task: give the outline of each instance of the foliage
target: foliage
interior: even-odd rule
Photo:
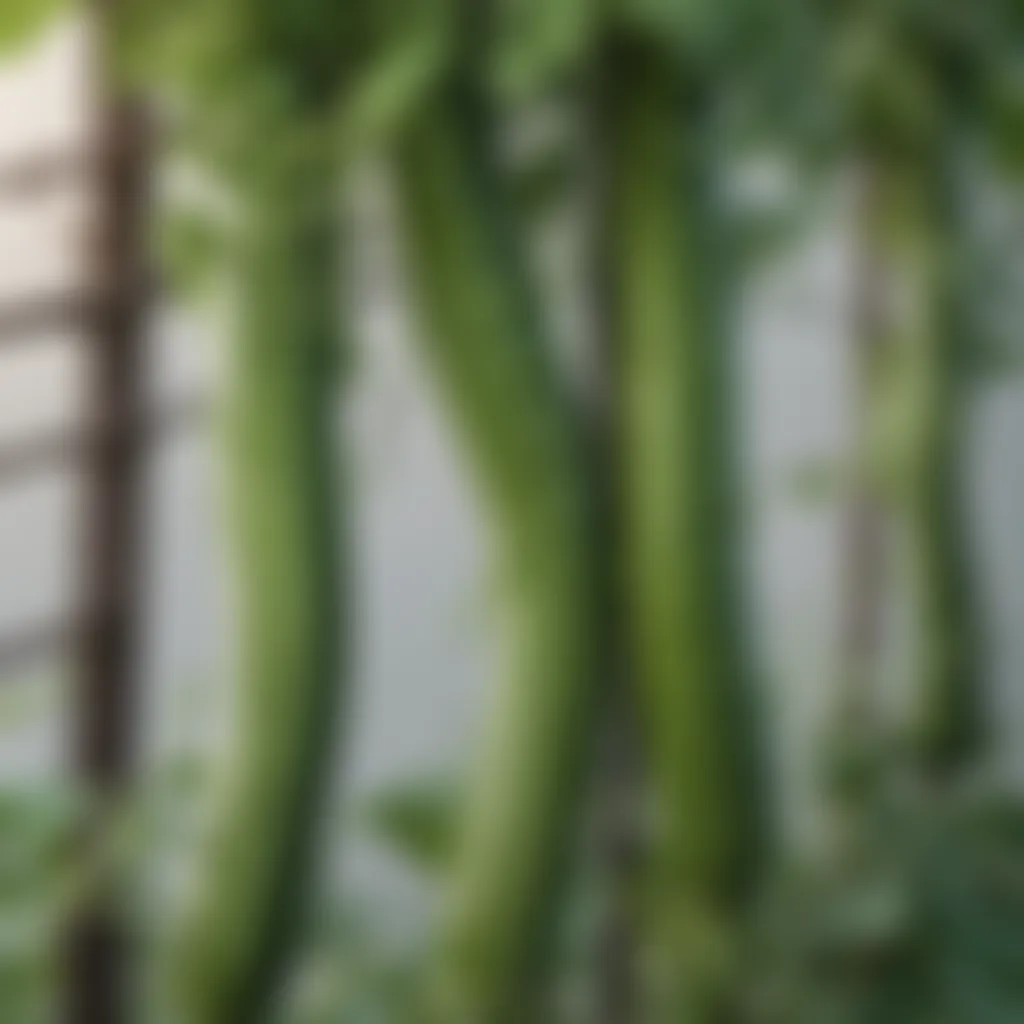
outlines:
[[[433,0],[426,4],[392,3],[382,5],[308,0],[286,5],[269,2],[248,4],[235,0],[170,2],[166,0],[138,0],[124,20],[121,33],[123,60],[128,73],[158,92],[178,138],[228,176],[271,168],[280,161],[322,159],[325,153],[359,152],[383,135],[428,88],[444,61],[451,22],[449,0]]]
[[[330,567],[336,538],[328,429],[335,361],[334,199],[350,162],[385,150],[391,156],[424,329],[420,339],[492,523],[506,578],[510,674],[469,803],[460,807],[450,784],[405,786],[370,801],[360,824],[432,883],[452,871],[459,904],[440,950],[392,947],[365,908],[343,903],[322,916],[290,1010],[300,1024],[355,1020],[414,1021],[437,958],[466,1018],[498,1024],[531,985],[563,892],[554,885],[573,823],[604,653],[600,526],[583,417],[562,379],[509,210],[547,210],[583,183],[587,169],[564,146],[508,174],[500,137],[508,117],[568,92],[587,105],[596,69],[611,73],[616,184],[609,215],[626,466],[631,625],[652,787],[663,792],[654,840],[664,845],[643,905],[668,947],[668,981],[747,987],[731,974],[743,936],[735,907],[758,848],[744,715],[732,692],[739,616],[730,591],[732,390],[727,375],[721,287],[742,271],[718,258],[730,230],[750,255],[771,258],[815,217],[810,188],[766,211],[722,210],[702,174],[769,153],[814,185],[864,151],[894,159],[915,197],[930,188],[931,161],[953,128],[1009,176],[1024,150],[1020,4],[1004,0],[955,5],[943,0],[504,0],[485,39],[456,0],[257,0],[137,0],[118,19],[119,53],[128,79],[152,92],[177,144],[229,212],[175,220],[164,233],[168,262],[196,279],[229,265],[242,289],[230,450],[247,598],[245,729],[203,903],[184,942],[184,987],[200,990],[196,1022],[251,1019],[291,921],[282,913],[311,824],[310,802],[327,744],[338,590]],[[1018,871],[1024,824],[1016,803],[968,794],[951,808],[875,750],[855,769],[827,855],[779,882],[756,938],[750,1013],[758,1023],[917,1021],[981,1024],[1020,1017],[1024,887]],[[0,856],[0,897],[15,903],[49,885],[67,901],[117,871],[148,827],[137,807],[118,815],[100,863],[68,867],[68,794],[0,795],[0,831],[18,837]],[[940,521],[922,478],[946,476],[948,449],[925,468],[917,461],[922,387],[961,382],[982,360],[976,351],[969,362],[937,362],[882,377],[896,408],[825,485],[845,487],[870,475],[880,495],[913,503],[921,533]],[[937,244],[898,255],[950,271],[962,228],[931,208],[913,227]],[[0,50],[21,45],[58,9],[57,1],[8,0],[0,20]],[[0,981],[39,995],[40,959],[29,956]],[[939,288],[914,297],[935,324],[947,310]],[[952,409],[945,391],[924,411],[946,430]],[[587,875],[583,903],[589,914],[606,880]],[[907,239],[895,216],[882,243],[895,252]],[[192,798],[197,778],[184,767],[172,786]],[[956,543],[933,532],[939,561]]]
[[[68,6],[66,0],[5,0],[0,12],[0,59],[8,59],[36,39],[45,28],[52,24],[58,15],[66,11]]]
[[[999,1024],[1017,1019],[1024,1010],[1024,993],[1020,985],[1020,950],[1024,927],[1024,878],[1020,870],[1024,823],[1021,802],[1007,790],[984,785],[967,788],[953,798],[917,787],[890,756],[874,748],[857,784],[838,805],[831,843],[816,857],[790,867],[775,885],[761,921],[751,971],[742,986],[748,997],[749,1020],[757,1022],[869,1024],[943,1021],[949,1024]]]
[[[457,789],[448,779],[429,782],[418,781],[394,786],[376,794],[369,800],[360,816],[364,827],[372,837],[411,866],[436,881],[443,869],[451,866],[454,858],[458,802]]]

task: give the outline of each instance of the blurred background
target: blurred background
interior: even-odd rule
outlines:
[[[179,848],[185,872],[195,853],[187,820],[206,804],[218,752],[231,745],[234,671],[230,526],[221,461],[222,415],[233,322],[222,304],[183,297],[172,267],[159,263],[120,283],[144,309],[129,369],[101,369],[104,318],[89,314],[89,297],[111,249],[103,222],[113,209],[98,159],[110,117],[94,34],[81,16],[63,17],[0,64],[0,872],[0,1016],[5,1022],[142,1020],[153,1008],[119,1012],[60,992],[83,975],[126,957],[118,942],[87,969],[69,968],[63,955],[68,889],[93,911],[102,901],[79,876],[83,809],[93,798],[81,775],[132,780],[143,808],[166,810],[176,824],[139,824],[114,859],[137,881]],[[343,203],[355,244],[343,268],[352,349],[344,412],[337,419],[349,455],[344,496],[351,592],[345,742],[331,756],[335,785],[320,814],[328,867],[316,906],[338,905],[345,935],[304,933],[311,990],[332,989],[343,957],[376,994],[322,996],[315,1011],[282,1011],[285,1020],[419,1022],[419,1011],[390,1007],[382,994],[411,963],[429,960],[439,877],[431,829],[445,829],[443,804],[468,770],[503,661],[487,520],[413,337],[419,327],[404,293],[393,187],[373,154],[348,173]],[[766,257],[753,258],[732,303],[737,343],[735,379],[744,531],[732,541],[742,554],[770,766],[790,847],[811,841],[824,825],[820,749],[837,707],[849,566],[847,493],[836,479],[862,418],[857,379],[857,195],[849,174],[833,174],[811,188],[787,163],[756,154],[734,173],[741,205],[812,208]],[[1024,554],[1018,525],[1024,502],[1024,389],[1013,357],[973,389],[964,428],[967,532],[984,654],[984,716],[990,736],[988,771],[1013,781],[1024,766]],[[579,382],[593,371],[582,282],[592,256],[579,190],[570,187],[545,215],[529,223],[527,243],[564,367]],[[880,657],[882,688],[907,701],[907,594],[896,585],[879,612],[896,638]],[[145,149],[144,235],[149,236],[188,175],[156,147]],[[1013,240],[1023,223],[1018,205],[996,184],[978,198],[994,226]],[[592,998],[555,1020],[715,1020],[692,1010],[666,1017],[598,1010]],[[147,918],[139,948],[164,925],[158,888],[149,878],[137,900]],[[168,1018],[188,1024],[264,1019],[224,1011]],[[629,942],[633,931],[605,907],[605,940]],[[120,430],[134,439],[122,449],[95,441]],[[84,639],[98,615],[109,648]],[[102,737],[125,750],[103,767]],[[451,1014],[447,1021],[492,1024],[491,1017]],[[907,1015],[840,1017],[845,1020],[918,1020]],[[131,392],[112,412],[109,397],[116,386]],[[106,505],[119,501],[135,509],[125,519]],[[121,724],[104,730],[97,704]]]

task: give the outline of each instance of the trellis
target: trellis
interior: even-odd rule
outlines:
[[[79,856],[88,857],[105,815],[126,793],[134,772],[135,707],[140,686],[139,636],[142,588],[143,480],[147,450],[166,432],[195,422],[199,404],[191,400],[161,410],[147,407],[144,391],[147,311],[155,296],[147,249],[148,168],[152,134],[142,106],[99,77],[98,124],[87,151],[28,152],[0,166],[0,205],[12,206],[85,184],[93,194],[95,235],[90,241],[91,276],[86,286],[27,296],[0,304],[0,356],[26,347],[70,343],[83,347],[86,403],[85,421],[75,427],[46,431],[0,446],[0,490],[6,492],[52,474],[80,473],[85,501],[75,537],[82,575],[74,605],[53,619],[0,636],[0,673],[5,678],[44,659],[64,655],[71,663],[69,772],[96,800],[96,811],[83,826],[77,840]],[[116,916],[98,894],[78,908],[68,924],[63,955],[62,1019],[71,1024],[120,1024],[129,1020],[124,1001],[128,952]],[[95,7],[101,18],[112,0],[97,0]]]

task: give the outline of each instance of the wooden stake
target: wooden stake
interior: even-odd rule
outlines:
[[[106,440],[90,453],[86,482],[83,555],[85,626],[80,643],[71,755],[77,776],[94,801],[80,838],[80,856],[93,858],[105,824],[125,797],[132,776],[134,719],[138,683],[141,523],[141,450],[139,433],[125,427],[139,421],[143,396],[143,341],[146,269],[145,226],[148,129],[141,107],[109,80],[112,25],[120,0],[93,0],[97,29],[100,135],[97,174],[98,204],[92,254],[99,304],[90,344],[88,390],[93,431]],[[67,935],[65,1013],[67,1024],[127,1024],[127,962],[124,931],[112,893],[92,892],[74,912]]]

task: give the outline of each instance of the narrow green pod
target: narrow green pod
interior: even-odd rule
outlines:
[[[283,968],[305,892],[320,794],[328,772],[339,691],[339,576],[335,378],[339,285],[332,203],[334,180],[327,167],[307,167],[242,193],[248,219],[245,245],[238,253],[238,324],[232,342],[227,405],[227,464],[233,520],[238,672],[233,738],[211,832],[199,866],[195,897],[172,939],[167,982],[177,1024],[252,1024],[265,1019]]]
[[[398,186],[411,272],[423,320],[422,344],[491,522],[501,575],[508,676],[500,687],[472,778],[464,813],[451,916],[441,946],[435,1009],[443,1024],[499,1024],[530,1020],[537,969],[543,964],[561,863],[572,835],[580,777],[584,768],[600,675],[596,614],[599,600],[593,563],[593,513],[584,450],[537,314],[522,259],[506,217],[511,202],[503,190],[484,127],[468,100],[456,89],[427,110],[402,139],[397,154]]]
[[[721,238],[716,231],[714,198],[705,175],[708,141],[702,101],[671,60],[657,48],[639,45],[618,48],[606,115],[610,176],[607,216],[621,404],[621,496],[628,645],[656,811],[654,862],[655,1001],[666,1014],[686,1010],[693,1021],[719,1020],[724,950],[759,854],[762,810],[755,770],[751,697],[743,671],[745,637],[733,562],[741,542],[733,499],[737,462],[733,447],[735,382],[730,378],[729,340],[723,328]]]
[[[939,773],[962,765],[977,748],[982,729],[976,610],[971,575],[961,451],[965,438],[968,314],[962,273],[965,243],[955,179],[954,154],[940,146],[938,151],[898,164],[892,171],[888,198],[889,238],[894,276],[905,283],[905,301],[894,312],[891,389],[887,397],[889,421],[881,441],[891,447],[898,514],[903,528],[912,606],[913,657],[912,662],[913,729],[926,768]]]

